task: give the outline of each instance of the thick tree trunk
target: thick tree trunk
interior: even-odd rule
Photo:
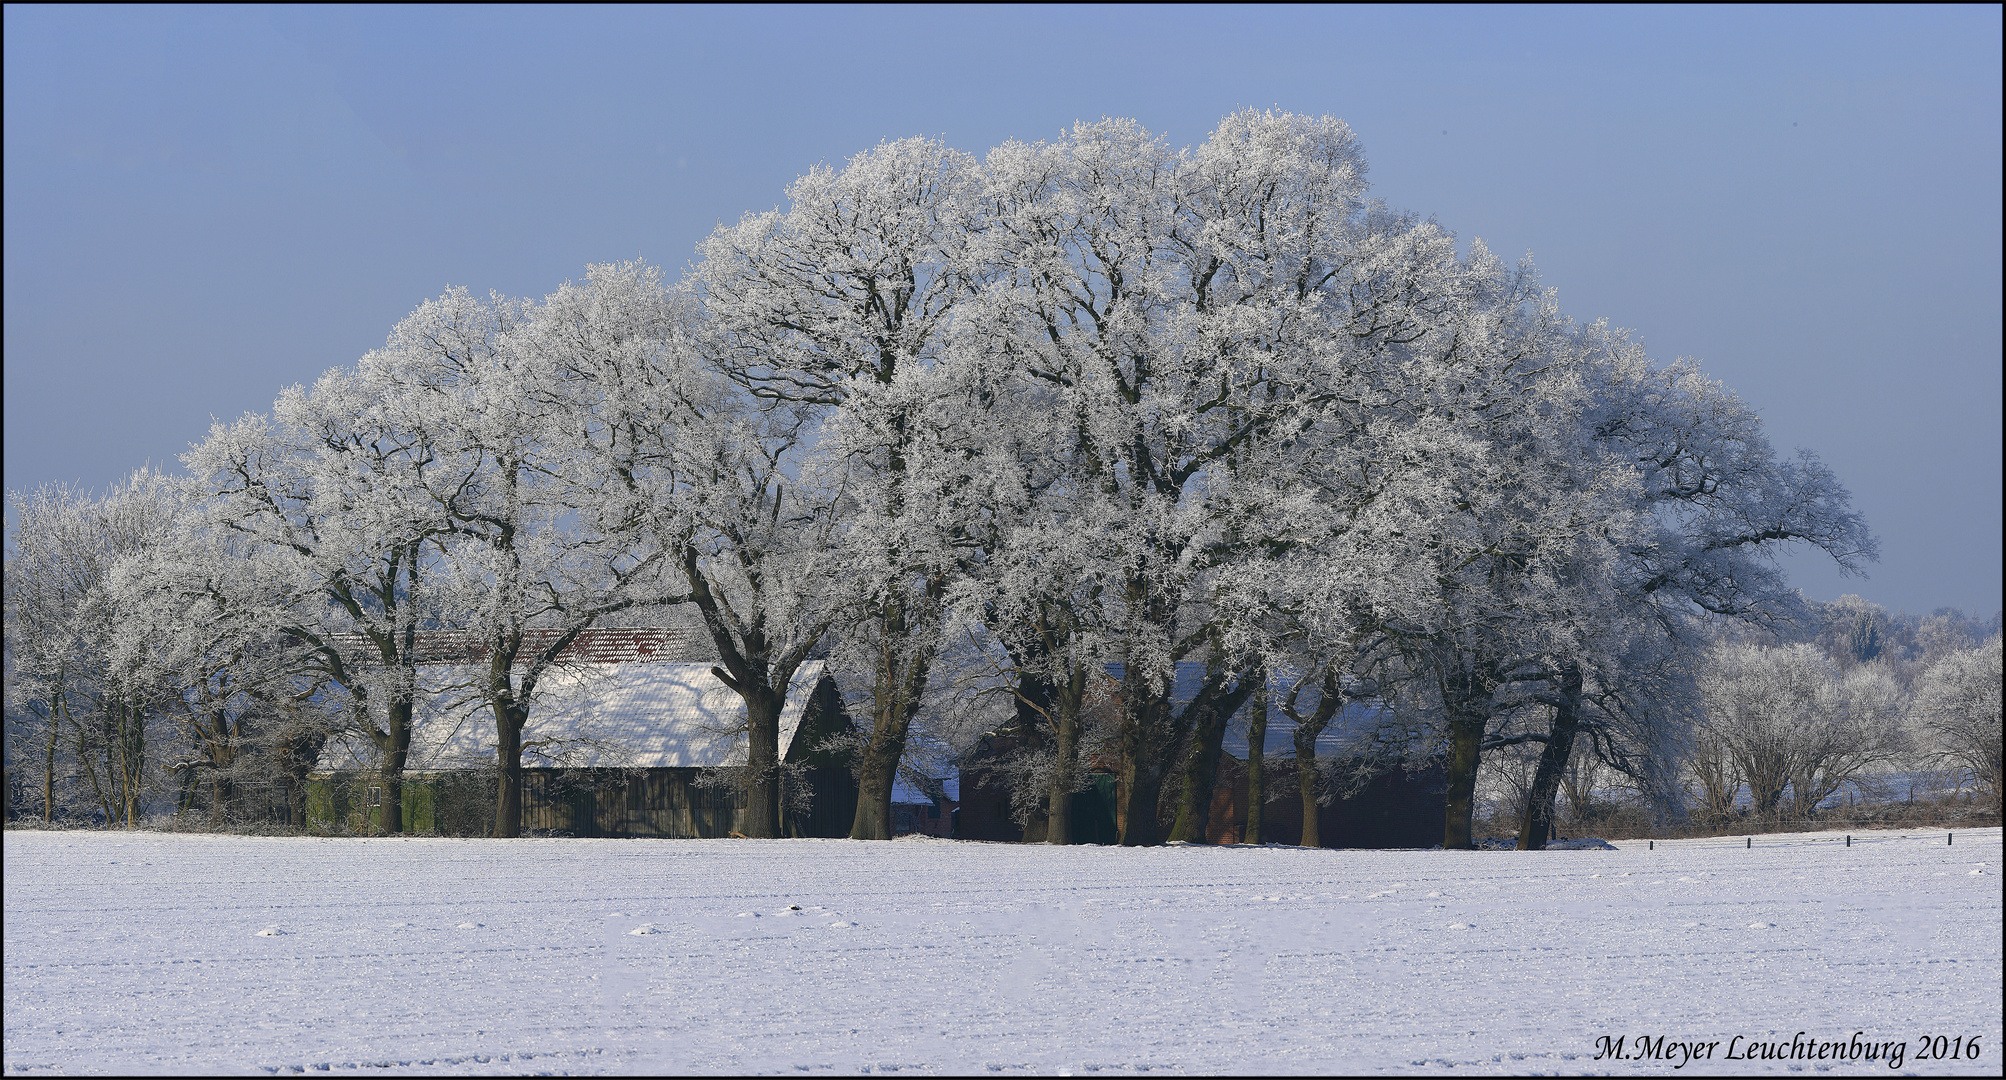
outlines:
[[[1158,817],[1163,788],[1176,750],[1182,741],[1176,717],[1171,716],[1168,685],[1154,679],[1145,680],[1135,675],[1132,665],[1124,680],[1124,710],[1127,715],[1122,734],[1122,779],[1124,794],[1120,844],[1124,846],[1153,846],[1162,842],[1162,831]]]
[[[493,702],[497,718],[497,800],[493,836],[497,838],[517,838],[521,836],[523,804],[522,734],[526,724],[527,712],[516,706],[512,699],[504,697]]]
[[[214,709],[210,715],[213,733],[208,741],[213,768],[211,778],[211,823],[213,828],[221,829],[228,823],[234,791],[230,776],[235,747],[231,735],[227,714],[220,709]]]
[[[933,654],[931,646],[923,643],[904,658],[904,671],[898,666],[914,632],[905,603],[893,601],[883,613],[882,661],[873,694],[873,723],[860,765],[859,798],[850,839],[892,840],[891,796],[899,764],[903,757],[911,723],[921,704]],[[929,603],[944,587],[944,583],[929,583]],[[933,625],[924,618],[918,632],[930,635]]]
[[[1473,850],[1472,827],[1475,788],[1481,743],[1486,726],[1484,718],[1452,715],[1450,722],[1448,763],[1448,783],[1445,803],[1446,815],[1443,848],[1451,850]]]
[[[1327,665],[1322,671],[1318,705],[1309,717],[1304,717],[1297,707],[1300,684],[1290,691],[1280,708],[1295,724],[1292,736],[1295,752],[1295,773],[1301,808],[1302,824],[1298,844],[1304,847],[1320,847],[1317,741],[1343,704],[1339,673]]]
[[[1268,697],[1264,670],[1262,683],[1255,688],[1251,704],[1252,711],[1250,715],[1247,769],[1247,802],[1242,842],[1251,845],[1261,845],[1262,813],[1265,796],[1264,783],[1264,743],[1267,723]]]
[[[1443,847],[1448,850],[1473,850],[1472,824],[1475,791],[1483,738],[1489,725],[1491,693],[1497,682],[1491,667],[1481,659],[1451,648],[1435,660],[1439,691],[1448,723],[1449,740]]]
[[[1197,843],[1207,843],[1210,807],[1227,719],[1218,709],[1206,708],[1195,718],[1192,745],[1185,759],[1178,809],[1168,840]]]
[[[892,702],[893,715],[876,718],[859,764],[859,794],[856,812],[849,838],[868,840],[892,840],[891,796],[908,735],[911,713],[902,703]]]
[[[1121,846],[1153,846],[1161,842],[1158,813],[1166,771],[1162,766],[1142,755],[1137,755],[1124,770],[1125,812],[1121,832]]]
[[[1575,736],[1579,726],[1582,679],[1577,668],[1570,666],[1562,672],[1558,699],[1549,729],[1548,738],[1536,768],[1517,844],[1518,850],[1543,850],[1553,830],[1553,818],[1556,795],[1569,761]]]
[[[212,828],[223,829],[229,822],[228,808],[233,795],[232,785],[225,775],[219,771],[212,774],[211,782],[212,792],[211,820]]]
[[[1321,846],[1317,784],[1318,774],[1314,735],[1309,740],[1297,739],[1296,772],[1301,809],[1302,825],[1298,846],[1313,848]]]
[[[896,773],[896,759],[887,770],[878,749],[878,740],[874,737],[864,750],[858,768],[858,800],[848,839],[885,840],[892,838],[892,824],[890,818],[890,796]]]
[[[402,792],[402,776],[408,757],[413,709],[412,699],[408,695],[401,695],[389,704],[386,737],[384,741],[380,777],[382,792],[377,825],[379,833],[387,835],[401,833],[403,829],[401,808]]]
[[[781,834],[780,798],[780,764],[778,721],[783,701],[782,692],[776,692],[762,682],[749,688],[745,696],[748,712],[747,803],[742,831],[745,837],[763,839],[779,838]]]
[[[1045,843],[1073,843],[1073,791],[1079,790],[1079,704],[1085,684],[1085,670],[1075,670],[1075,676],[1057,697],[1057,709],[1053,709],[1053,764],[1051,768],[1051,795],[1045,801]]]
[[[1180,726],[1193,732],[1190,749],[1186,757],[1179,806],[1170,839],[1204,844],[1209,832],[1209,815],[1225,731],[1231,720],[1265,675],[1258,666],[1234,673],[1234,687],[1229,691],[1216,654],[1212,659],[1213,666],[1196,698],[1187,707]]]

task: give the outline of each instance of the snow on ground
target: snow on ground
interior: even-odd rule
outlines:
[[[1678,1072],[1788,1071],[1789,1062],[1724,1060],[1732,1045],[1793,1039],[1904,1043],[1901,1073],[1999,1073],[2002,1051],[2000,829],[1958,833],[1857,834],[1852,848],[1825,836],[1618,844],[1617,849],[1540,852],[1340,851],[1267,847],[1060,848],[951,842],[332,839],[7,831],[4,842],[4,1063],[6,1072],[369,1073],[1104,1072],[1667,1072],[1680,1063],[1674,1042],[1718,1043]],[[1979,1041],[1977,1060],[1918,1060],[1926,1037]],[[1640,1037],[1665,1039],[1669,1060],[1596,1059],[1617,1036],[1634,1058]],[[1887,1062],[1794,1062],[1797,1071],[1889,1074]]]

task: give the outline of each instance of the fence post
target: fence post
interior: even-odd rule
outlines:
[[[1849,834],[1846,838],[1846,842],[1845,846],[1849,848],[1851,845],[1851,837]]]
[[[1655,847],[1655,841],[1653,840],[1649,842],[1650,844],[1649,850],[1654,851]]]
[[[1752,837],[1747,837],[1745,847],[1748,849],[1752,850]]]
[[[1954,833],[1947,833],[1947,846],[1954,846]]]

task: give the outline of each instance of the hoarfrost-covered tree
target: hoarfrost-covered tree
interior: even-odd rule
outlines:
[[[116,639],[133,611],[129,596],[116,585],[119,563],[145,554],[168,539],[181,503],[174,483],[151,470],[140,470],[98,497],[59,485],[8,495],[15,515],[6,569],[5,612],[9,670],[6,691],[10,769],[28,763],[32,793],[46,821],[64,814],[98,812],[106,825],[137,826],[144,813],[148,793],[158,788],[158,742],[164,736],[157,699],[160,688],[143,665],[116,648]]]
[[[495,720],[499,774],[493,836],[514,837],[521,832],[523,736],[541,682],[568,646],[601,618],[630,608],[683,601],[688,593],[663,580],[680,562],[661,543],[655,515],[672,492],[659,491],[659,462],[646,455],[678,437],[677,415],[657,400],[648,411],[633,411],[628,382],[651,388],[674,374],[663,371],[676,329],[673,305],[657,271],[637,264],[591,266],[586,283],[567,285],[538,305],[449,291],[400,322],[386,345],[361,360],[363,376],[383,388],[384,404],[400,428],[421,433],[463,469],[423,473],[424,492],[445,524],[433,573],[447,620],[467,633],[480,691]],[[639,423],[650,428],[646,441],[636,437]]]
[[[308,668],[347,700],[347,722],[375,746],[379,760],[377,831],[402,831],[402,783],[416,699],[420,628],[436,628],[446,598],[431,572],[453,524],[429,493],[473,481],[478,462],[442,451],[425,432],[410,429],[386,403],[385,388],[356,371],[335,369],[310,388],[292,387],[281,394],[271,416],[250,415],[231,425],[216,424],[207,439],[182,457],[201,496],[201,524],[242,535],[253,573],[274,583],[275,629],[308,645]]]
[[[802,584],[835,575],[843,597],[819,586],[813,592],[853,611],[846,619],[875,658],[859,772],[860,794],[853,837],[888,839],[891,786],[940,641],[953,558],[954,520],[934,512],[940,486],[932,382],[952,339],[956,307],[967,296],[976,168],[972,158],[929,140],[905,138],[859,155],[841,169],[817,168],[788,187],[789,206],[721,228],[706,241],[693,278],[704,302],[707,355],[733,382],[762,404],[771,447],[786,449],[762,467],[774,499],[768,521],[779,522],[781,490],[829,411],[842,410],[842,420],[815,451],[821,466],[795,484],[815,484],[851,511],[856,523],[835,534],[826,515],[817,525],[836,541],[835,562],[806,571]],[[769,681],[784,694],[785,676],[816,645],[831,616],[802,613],[799,638],[775,655],[748,656],[735,680]],[[752,735],[754,783],[778,762],[761,721]],[[756,835],[776,835],[759,795],[747,827]],[[721,604],[709,618],[722,647],[726,641]],[[793,529],[808,525],[806,507],[788,516]],[[715,557],[738,558],[727,538]]]
[[[1758,817],[1777,817],[1786,789],[1792,793],[1792,812],[1801,817],[1811,816],[1820,800],[1879,765],[1892,761],[1902,752],[1905,721],[1900,691],[1886,668],[1865,665],[1842,672],[1822,650],[1808,643],[1779,646],[1721,643],[1708,656],[1699,677],[1707,736],[1724,747]]]
[[[1977,648],[1947,653],[1923,671],[1917,679],[1914,704],[1916,724],[1930,751],[1942,762],[1968,773],[1974,783],[1999,805],[2002,787],[2001,635],[1995,632]]]
[[[255,545],[240,533],[203,524],[197,515],[183,513],[160,543],[119,560],[111,581],[125,615],[112,640],[112,656],[156,690],[156,709],[183,737],[168,754],[167,767],[178,776],[180,812],[187,813],[205,784],[210,821],[216,828],[242,823],[305,824],[305,784],[328,736],[342,724],[325,703],[322,682],[312,674],[310,647],[279,629],[285,583],[259,573],[267,564],[255,558]]]
[[[1586,373],[1593,397],[1584,421],[1599,451],[1632,467],[1636,481],[1627,490],[1634,527],[1624,536],[1609,535],[1614,575],[1602,585],[1604,647],[1550,659],[1539,698],[1553,708],[1545,733],[1526,735],[1542,743],[1520,837],[1520,847],[1539,848],[1550,830],[1554,795],[1570,762],[1577,735],[1588,735],[1596,752],[1663,803],[1671,800],[1671,741],[1682,712],[1668,704],[1685,696],[1681,682],[1710,637],[1703,620],[1725,618],[1746,624],[1778,626],[1803,618],[1802,605],[1773,562],[1785,545],[1804,544],[1823,550],[1850,574],[1876,557],[1876,544],[1831,471],[1809,453],[1779,461],[1748,406],[1689,360],[1655,368],[1638,345],[1599,322],[1573,332],[1594,358]],[[1709,773],[1701,788],[1712,793],[1720,775]]]
[[[1216,569],[1238,539],[1256,543],[1266,522],[1235,527],[1235,509],[1270,505],[1256,489],[1286,487],[1289,439],[1343,406],[1351,341],[1330,314],[1334,305],[1369,323],[1371,317],[1345,304],[1389,240],[1381,234],[1412,225],[1369,210],[1364,201],[1363,163],[1349,129],[1334,119],[1249,112],[1229,116],[1196,152],[1178,154],[1131,120],[1079,125],[1054,144],[1008,144],[989,155],[987,264],[997,275],[985,319],[1012,365],[1057,392],[1057,412],[1073,426],[1065,443],[1070,534],[1080,536],[1098,588],[1090,594],[1121,663],[1122,843],[1159,842],[1158,805],[1191,732],[1229,715],[1253,689],[1258,661],[1235,647],[1203,604]],[[1176,662],[1205,650],[1209,675],[1194,701],[1179,711],[1170,702]]]

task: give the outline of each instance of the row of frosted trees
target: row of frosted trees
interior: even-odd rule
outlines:
[[[396,831],[422,629],[458,628],[484,643],[478,692],[499,745],[495,835],[519,832],[522,734],[561,648],[586,628],[672,609],[700,622],[748,716],[747,834],[779,834],[778,715],[789,678],[811,657],[837,666],[859,727],[857,838],[886,838],[900,762],[1003,724],[1037,733],[1020,773],[1056,844],[1070,839],[1066,810],[1092,759],[1117,763],[1126,845],[1201,838],[1225,725],[1249,699],[1272,698],[1306,755],[1347,700],[1394,702],[1373,742],[1390,753],[1446,757],[1447,847],[1467,847],[1480,758],[1503,746],[1540,748],[1526,798],[1525,842],[1543,842],[1562,775],[1585,752],[1650,783],[1691,728],[1676,704],[1720,624],[1788,621],[1801,605],[1770,559],[1780,545],[1809,544],[1856,570],[1876,547],[1834,476],[1809,454],[1779,460],[1747,406],[1688,362],[1656,365],[1622,331],[1568,320],[1531,270],[1367,197],[1364,157],[1340,120],[1250,111],[1231,116],[1197,149],[1178,151],[1129,120],[1080,125],[1054,143],[1007,143],[979,159],[924,139],[891,142],[792,184],[785,207],[718,228],[680,282],[645,264],[598,265],[539,301],[450,291],[399,322],[383,347],[207,437],[175,477],[143,476],[108,500],[22,495],[17,555],[8,565],[9,714],[43,717],[46,748],[116,775],[125,713],[172,715],[196,738],[176,774],[228,784],[237,755],[253,751],[296,780],[328,729],[373,741],[382,767],[381,829]],[[97,515],[102,533],[86,545],[27,537],[63,514]],[[1178,664],[1203,665],[1196,696],[1172,698]],[[32,756],[10,727],[10,770]]]

